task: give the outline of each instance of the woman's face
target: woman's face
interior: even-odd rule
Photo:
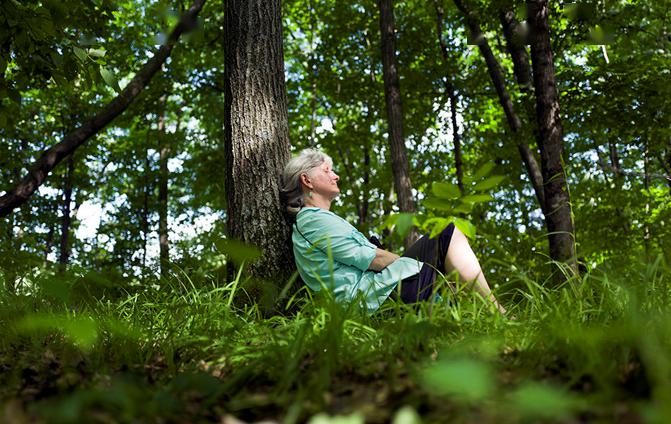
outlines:
[[[333,200],[340,192],[338,185],[339,177],[327,162],[323,162],[322,164],[314,168],[308,173],[309,181],[311,184],[311,191]]]

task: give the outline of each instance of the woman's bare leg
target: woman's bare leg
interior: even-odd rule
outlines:
[[[466,282],[472,282],[470,287],[484,297],[493,303],[502,314],[506,313],[505,308],[500,305],[491,291],[478,260],[469,244],[465,235],[457,228],[455,228],[448,249],[445,260],[446,274],[456,270],[460,279]]]

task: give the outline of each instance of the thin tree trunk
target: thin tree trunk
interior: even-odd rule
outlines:
[[[316,145],[316,123],[317,115],[316,117],[317,105],[317,63],[315,55],[314,39],[315,25],[315,15],[314,6],[312,0],[308,0],[310,26],[309,33],[310,47],[309,67],[311,82],[311,115],[310,138],[310,142],[313,146]]]
[[[477,43],[479,50],[485,60],[491,80],[497,93],[501,105],[514,138],[536,196],[538,202],[544,214],[547,212],[546,206],[545,193],[543,186],[543,179],[541,169],[531,148],[521,139],[522,135],[520,134],[522,126],[521,120],[515,111],[513,103],[505,85],[505,80],[502,68],[493,53],[487,39],[482,32],[479,23],[471,11],[467,8],[462,0],[454,0],[455,4],[463,14],[465,18],[471,34],[471,38]]]
[[[384,222],[389,215],[391,214],[393,205],[393,198],[395,190],[393,180],[390,186],[389,192],[386,197],[381,198],[382,207],[382,211],[381,220]],[[385,248],[388,250],[394,250],[394,245],[389,237],[392,234],[389,228],[385,227],[382,231],[381,235],[382,241],[385,241]]]
[[[643,222],[644,222],[643,235],[644,246],[646,258],[650,258],[651,248],[651,235],[649,223],[650,211],[650,181],[649,158],[649,143],[646,130],[646,137],[644,141],[643,160],[644,158],[644,180],[645,202],[645,212]]]
[[[415,204],[412,194],[412,187],[409,170],[408,156],[406,150],[403,132],[403,117],[401,95],[396,59],[395,40],[395,27],[392,0],[377,0],[380,12],[380,26],[384,87],[388,120],[390,150],[392,162],[392,172],[394,179],[400,212],[415,213]],[[406,248],[419,237],[417,231],[414,227],[405,241]]]
[[[450,101],[451,123],[453,134],[454,153],[457,184],[462,195],[465,193],[465,189],[463,179],[463,162],[461,150],[461,138],[457,122],[457,98],[454,91],[450,91],[449,96]]]
[[[43,253],[44,253],[43,267],[46,268],[48,264],[48,258],[52,248],[54,239],[55,229],[55,224],[56,226],[55,222],[54,225],[50,226],[46,237],[45,238],[45,244]]]
[[[531,55],[536,102],[536,115],[540,136],[541,164],[543,175],[545,199],[547,212],[545,216],[548,233],[551,259],[569,264],[576,271],[576,261],[574,231],[568,186],[566,180],[563,162],[564,149],[563,138],[563,130],[560,118],[559,99],[555,79],[553,56],[551,49],[548,19],[548,0],[528,0],[527,5],[527,13],[530,32]]]
[[[453,138],[455,167],[457,180],[457,184],[462,195],[465,193],[463,178],[463,163],[461,151],[461,138],[457,122],[457,100],[456,89],[450,80],[450,78],[447,74],[443,79],[446,94],[450,101],[450,106],[451,122]],[[449,59],[447,45],[443,37],[443,20],[444,12],[437,0],[433,0],[434,7],[436,12],[437,35],[441,51],[442,57],[446,64]]]
[[[144,183],[142,219],[143,242],[142,261],[142,275],[144,281],[147,275],[146,268],[147,250],[148,246],[149,224],[149,201],[151,189],[150,166],[149,153],[148,148],[145,148],[144,153],[145,157],[144,166]]]
[[[47,235],[45,239],[44,256],[43,266],[45,269],[48,265],[48,258],[54,245],[56,229],[59,223],[57,221],[58,211],[60,204],[57,202],[51,202],[51,204],[49,216],[52,221]]]
[[[64,177],[63,188],[63,198],[61,210],[62,211],[59,251],[59,272],[61,273],[65,272],[69,263],[70,251],[70,242],[69,242],[71,223],[71,213],[72,191],[73,190],[72,181],[75,167],[74,166],[74,155],[69,155],[67,163],[68,167]]]
[[[166,116],[166,94],[159,99],[159,114],[158,121],[157,136],[159,143],[158,149],[159,153],[158,203],[158,209],[159,221],[158,225],[159,241],[159,252],[160,274],[161,278],[166,278],[169,274],[169,263],[170,265],[169,250],[168,221],[168,191],[169,177],[168,162],[171,155],[171,150],[170,143],[167,139],[165,126]]]
[[[284,219],[279,197],[280,176],[283,167],[290,157],[290,151],[283,55],[281,5],[280,0],[227,0],[225,4],[225,127],[227,214],[228,236],[259,247],[263,252],[262,258],[254,263],[246,265],[247,274],[264,279],[272,279],[277,284],[282,284],[282,279],[290,275],[294,267],[290,237],[290,228]]]
[[[502,26],[507,49],[512,59],[514,75],[519,89],[522,94],[522,100],[530,129],[539,147],[541,143],[539,131],[535,121],[535,109],[532,96],[533,90],[533,78],[530,65],[530,59],[525,46],[526,36],[523,32],[521,25],[517,20],[513,11],[509,9],[502,9],[499,16]],[[543,183],[543,176],[535,154],[528,144],[522,142],[517,146],[529,175],[535,192],[543,213],[547,213]]]
[[[170,34],[167,40],[135,75],[129,83],[116,98],[101,109],[96,115],[76,129],[64,136],[62,140],[45,151],[30,167],[27,175],[8,190],[6,194],[0,197],[0,218],[8,215],[12,210],[26,202],[45,180],[50,172],[65,158],[70,155],[80,146],[110,123],[113,119],[125,111],[146,86],[168,57],[172,49],[181,35],[195,27],[196,23],[196,18],[206,0],[195,0],[189,10],[183,14],[180,20]]]
[[[16,265],[12,255],[9,257],[5,258],[5,265],[3,270],[2,268],[4,278],[5,288],[8,293],[12,294],[16,294]],[[15,215],[9,215],[7,222],[7,245],[9,248],[9,252],[19,251],[18,250],[15,245],[14,229],[15,223]]]
[[[358,211],[359,224],[361,228],[368,229],[368,214],[370,198],[369,184],[370,176],[370,145],[368,140],[366,139],[363,146],[363,153],[364,157],[363,166],[363,171],[362,196],[361,205]]]
[[[661,166],[665,173],[664,178],[669,188],[669,192],[671,195],[671,138],[670,138],[664,153],[660,153],[658,157],[659,162]]]

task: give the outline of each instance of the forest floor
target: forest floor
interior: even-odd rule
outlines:
[[[174,280],[154,289],[112,291],[101,276],[87,275],[42,279],[40,293],[6,296],[2,299],[0,353],[0,419],[4,422],[218,422],[232,424],[243,422],[378,423],[455,422],[459,423],[576,422],[671,422],[671,326],[669,308],[671,273],[660,261],[623,272],[596,270],[551,290],[519,274],[503,294],[516,319],[512,320],[494,314],[469,292],[443,293],[448,302],[412,308],[390,302],[371,317],[354,308],[343,309],[326,296],[308,297],[301,291],[287,313],[263,314],[257,305],[236,305],[241,289],[237,282],[199,286],[189,280]]]

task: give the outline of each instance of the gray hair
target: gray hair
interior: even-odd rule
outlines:
[[[280,191],[281,198],[289,218],[293,219],[304,205],[304,198],[303,191],[300,179],[301,174],[308,173],[314,168],[319,166],[326,161],[332,167],[332,160],[328,155],[321,151],[313,149],[304,149],[298,155],[293,157],[285,166],[282,175],[282,187]]]

